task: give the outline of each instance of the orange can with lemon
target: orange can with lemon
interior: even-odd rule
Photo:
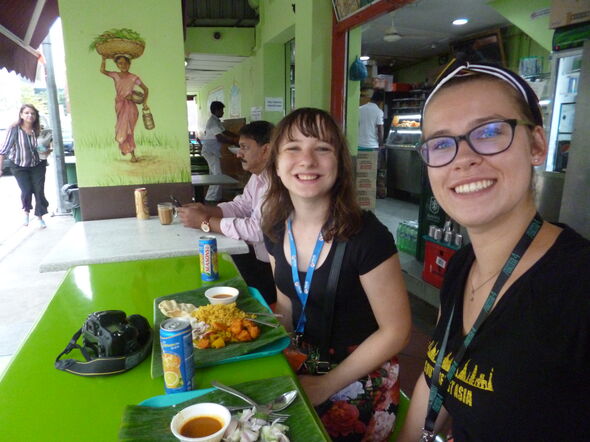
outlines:
[[[173,318],[163,321],[160,327],[160,340],[164,379],[166,393],[173,393],[193,390],[193,385],[194,367],[193,354],[192,331],[190,323],[187,319],[179,318]]]

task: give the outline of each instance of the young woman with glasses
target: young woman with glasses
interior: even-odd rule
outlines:
[[[532,188],[534,167],[543,164],[547,153],[547,143],[537,98],[526,82],[511,71],[490,65],[455,62],[445,70],[426,103],[423,113],[423,141],[417,148],[428,169],[428,175],[436,199],[448,214],[467,229],[472,243],[459,251],[449,263],[442,288],[439,320],[427,352],[424,371],[416,384],[401,441],[430,441],[451,416],[454,441],[502,441],[585,440],[590,431],[590,383],[586,377],[590,356],[590,243],[568,227],[544,222],[536,213]]]

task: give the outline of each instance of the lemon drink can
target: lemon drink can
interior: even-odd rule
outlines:
[[[171,318],[162,322],[160,328],[160,338],[161,350],[165,387],[166,393],[174,393],[192,390],[193,385],[194,367],[193,354],[192,331],[190,323],[187,319],[181,318]]]
[[[214,281],[219,279],[217,249],[217,245],[216,238],[212,236],[201,236],[199,239],[199,253],[200,263],[201,279],[204,281]]]

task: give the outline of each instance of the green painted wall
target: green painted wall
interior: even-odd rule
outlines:
[[[553,30],[549,28],[549,16],[548,14],[532,19],[531,13],[551,7],[551,0],[529,0],[525,1],[503,0],[492,0],[487,4],[495,9],[513,24],[522,30],[540,45],[544,49],[550,52],[552,45]]]
[[[225,55],[247,56],[251,55],[255,45],[255,28],[236,28],[224,27],[214,28],[210,27],[204,28],[197,28],[191,27],[186,29],[186,39],[184,43],[185,53],[211,53]],[[221,39],[215,39],[213,35],[218,31],[221,35]]]
[[[265,111],[265,97],[280,97],[284,100],[284,109],[288,98],[286,76],[285,44],[292,39],[296,39],[295,72],[295,107],[310,106],[329,109],[330,103],[331,43],[332,5],[331,0],[303,0],[295,1],[296,13],[292,8],[293,1],[283,0],[260,0],[258,9],[260,21],[255,31],[256,40],[251,55],[247,61],[227,72],[219,79],[209,83],[197,91],[198,113],[198,125],[202,131],[209,116],[207,100],[211,93],[222,89],[225,105],[230,98],[229,92],[233,84],[240,84],[241,96],[241,116],[250,121],[251,107],[262,107],[262,118],[275,123],[284,116],[284,112]],[[199,52],[212,53],[220,53],[212,48],[199,46]],[[233,49],[226,48],[224,53],[238,53]],[[193,47],[186,44],[187,53]]]
[[[514,26],[509,26],[503,33],[503,37],[506,54],[506,59],[507,67],[517,72],[519,71],[519,58],[536,56],[542,58],[543,62],[543,68],[542,72],[546,73],[550,73],[550,52],[540,45],[526,33]]]
[[[440,69],[439,57],[435,56],[424,60],[406,68],[396,70],[394,74],[394,81],[404,83],[419,83],[424,82],[427,78],[430,83],[434,80],[437,73]]]
[[[333,12],[331,0],[297,0],[296,5],[295,38],[296,42],[296,79],[295,84],[296,96],[295,101],[296,107],[310,106],[330,110],[330,100],[332,21]]]
[[[353,81],[347,80],[347,87],[346,112],[346,136],[350,151],[354,155],[356,155],[358,148],[359,101],[360,97],[361,81]],[[361,56],[361,47],[362,39],[361,26],[349,30],[348,37],[348,68],[353,63],[357,56]]]
[[[103,0],[99,2],[92,0],[59,0],[59,8],[62,22],[69,94],[71,103],[73,133],[76,145],[77,174],[80,187],[109,186],[190,181],[190,166],[187,145],[187,124],[184,73],[184,57],[181,10],[178,3],[155,0]],[[143,55],[132,61],[129,71],[139,76],[149,90],[148,104],[152,111],[156,127],[149,131],[143,127],[140,107],[139,116],[134,132],[138,162],[132,163],[129,155],[122,156],[115,138],[115,87],[112,79],[100,73],[101,56],[88,47],[97,35],[114,28],[129,28],[139,33],[146,42]],[[107,60],[106,71],[119,71],[112,60]]]

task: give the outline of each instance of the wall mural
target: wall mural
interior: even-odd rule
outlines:
[[[130,162],[138,162],[138,157],[135,153],[136,147],[134,132],[138,117],[138,105],[142,105],[143,118],[146,129],[150,130],[155,127],[151,112],[147,104],[149,91],[147,87],[138,76],[130,72],[131,60],[139,57],[143,54],[145,47],[145,42],[138,33],[130,29],[123,28],[107,31],[98,36],[91,44],[91,48],[95,49],[102,57],[100,68],[101,73],[113,79],[115,88],[115,110],[116,114],[115,137],[122,155],[130,154]],[[120,72],[106,70],[106,59],[112,59]]]
[[[85,76],[83,81],[77,82],[75,76],[73,89],[81,103],[77,108],[82,110],[77,113],[76,154],[79,185],[83,187],[190,182],[190,169],[184,93],[178,94],[176,90],[184,86],[170,85],[172,68],[166,71],[167,77],[160,72],[162,58],[167,60],[168,54],[160,56],[163,46],[161,42],[154,42],[151,29],[140,32],[129,27],[106,30],[99,34],[89,32],[85,45],[76,42],[72,47],[90,50],[89,58],[95,60],[92,70],[86,61],[84,65]]]

